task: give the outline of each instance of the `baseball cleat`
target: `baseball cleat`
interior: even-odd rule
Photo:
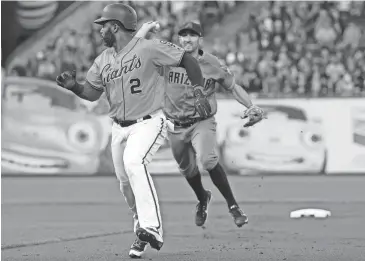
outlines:
[[[248,218],[246,214],[244,214],[242,210],[236,205],[234,205],[230,207],[229,211],[233,218],[235,223],[238,227],[242,227],[243,225],[248,223]]]
[[[208,207],[211,200],[212,195],[211,191],[207,190],[206,193],[206,197],[205,201],[197,203],[196,210],[195,222],[197,226],[203,226],[207,218],[208,212]]]
[[[145,251],[147,247],[148,243],[148,242],[141,241],[141,240],[137,238],[131,246],[129,253],[129,256],[132,258],[141,258],[142,255]]]
[[[134,232],[135,234],[137,230],[140,226],[138,218],[138,216],[139,215],[135,214],[133,216],[133,222]]]
[[[163,241],[162,237],[155,228],[141,228],[141,227],[137,229],[136,234],[137,236],[141,241],[148,242],[153,249],[159,250],[161,249],[163,245]]]

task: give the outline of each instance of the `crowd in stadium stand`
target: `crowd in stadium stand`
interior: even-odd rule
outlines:
[[[335,95],[350,96],[365,94],[365,64],[364,49],[360,46],[364,35],[364,28],[358,25],[353,18],[360,17],[365,15],[363,2],[275,2],[263,6],[258,15],[252,14],[249,23],[237,34],[237,38],[227,44],[224,39],[217,39],[213,48],[213,53],[222,58],[235,74],[238,83],[244,85],[251,92],[273,97],[278,96],[331,96]],[[42,51],[38,52],[27,64],[14,67],[10,74],[24,76],[31,76],[54,80],[59,73],[66,70],[77,70],[78,80],[83,80],[89,67],[95,58],[104,48],[100,35],[100,26],[90,23],[87,28],[80,30],[66,29]],[[220,2],[224,6],[219,6],[216,1],[214,5],[203,2],[181,2],[159,1],[133,2],[127,2],[136,8],[140,21],[159,20],[162,26],[159,37],[175,42],[178,26],[187,19],[199,19],[203,25],[212,25],[210,17],[214,17],[213,23],[222,18],[223,14],[234,9],[235,1]]]
[[[48,44],[44,50],[40,51],[24,65],[17,65],[10,71],[10,75],[28,76],[44,78],[45,79],[54,80],[59,73],[66,70],[77,70],[78,81],[84,79],[88,69],[98,54],[100,54],[105,47],[100,36],[100,26],[91,22],[86,28],[70,29],[65,29],[60,33],[58,37]],[[229,1],[221,3],[215,2],[215,7],[210,6],[203,2],[144,1],[122,1],[134,7],[139,18],[139,25],[147,21],[156,20],[160,22],[161,26],[161,30],[158,37],[171,41],[176,41],[178,28],[182,24],[185,19],[199,20],[203,16],[217,18],[215,22],[222,18],[222,14],[227,11],[232,10],[232,3],[234,7],[234,1]],[[214,8],[217,10],[216,15],[209,15],[214,12]],[[210,25],[212,21],[208,21]]]
[[[360,45],[364,43],[364,28],[358,24],[364,24],[364,20],[356,21],[357,18],[365,17],[365,6],[363,2],[278,2],[274,1],[263,7],[258,15],[251,15],[249,25],[237,34],[236,41],[228,45],[217,40],[214,47],[214,52],[224,60],[236,74],[239,82],[247,87],[249,91],[263,93],[267,96],[287,95],[319,97],[324,96],[350,96],[365,95],[364,81],[365,73],[365,65],[364,48]]]

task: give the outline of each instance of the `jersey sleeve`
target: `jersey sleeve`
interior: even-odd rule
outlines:
[[[185,52],[184,49],[172,43],[163,40],[157,39],[153,39],[150,48],[150,54],[155,65],[158,66],[170,66],[175,67],[179,66],[180,63]]]
[[[93,64],[88,71],[86,76],[86,80],[96,89],[100,91],[102,91],[104,90],[101,77],[100,66],[100,56],[96,58]]]

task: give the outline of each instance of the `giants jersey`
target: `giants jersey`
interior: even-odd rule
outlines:
[[[110,105],[109,116],[114,119],[115,118],[121,121],[138,119],[150,114],[161,108],[163,104],[164,90],[160,75],[162,66],[169,66],[173,67],[179,65],[184,53],[183,49],[171,43],[159,39],[149,40],[135,37],[117,54],[114,48],[109,48],[103,51],[95,60],[92,66],[88,71],[86,79],[90,84],[99,90],[104,90]]]
[[[164,113],[168,118],[181,121],[186,121],[192,118],[198,118],[199,116],[195,110],[194,103],[195,100],[193,87],[190,82],[184,68],[172,68],[164,67],[164,73],[166,86],[164,104]],[[204,90],[212,109],[212,116],[217,112],[217,103],[215,93],[218,83],[228,90],[231,90],[235,84],[234,75],[230,72],[226,66],[220,63],[217,57],[208,53],[200,51],[200,54],[197,60],[201,68],[204,79]]]

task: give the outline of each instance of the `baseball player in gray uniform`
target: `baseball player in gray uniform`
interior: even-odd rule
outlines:
[[[62,73],[56,80],[58,85],[71,91],[85,100],[94,101],[98,100],[104,91],[110,106],[109,116],[113,119],[111,147],[113,162],[116,174],[120,182],[120,188],[129,207],[134,212],[136,240],[132,245],[129,253],[131,257],[140,257],[149,242],[152,248],[159,250],[163,244],[163,235],[159,203],[153,181],[147,169],[148,164],[166,137],[166,119],[161,109],[164,95],[164,86],[160,73],[162,66],[180,67],[185,68],[189,79],[195,85],[199,86],[203,84],[202,72],[196,60],[182,48],[168,42],[160,40],[147,40],[143,38],[135,37],[137,22],[137,15],[133,8],[124,4],[112,4],[105,7],[102,13],[102,17],[94,22],[102,26],[101,35],[107,48],[97,57],[87,74],[85,84],[81,84],[76,81],[76,73],[68,71]]]
[[[219,84],[227,90],[232,92],[237,101],[244,105],[247,109],[243,115],[250,120],[243,126],[250,127],[263,119],[263,111],[252,103],[246,91],[240,86],[235,83],[234,76],[227,67],[219,62],[218,58],[201,49],[202,39],[202,29],[199,23],[189,22],[182,26],[178,33],[180,45],[197,60],[203,73],[204,81],[203,87],[194,86],[189,80],[185,69],[165,66],[164,73],[167,87],[165,92],[164,111],[167,118],[172,124],[168,131],[168,136],[172,149],[173,155],[179,166],[180,171],[186,178],[189,184],[194,191],[199,202],[196,208],[195,222],[197,226],[201,226],[206,222],[208,207],[211,197],[211,192],[203,187],[197,163],[199,160],[204,170],[208,171],[213,182],[226,200],[229,211],[238,227],[242,226],[248,222],[248,218],[239,207],[234,197],[225,172],[218,161],[218,156],[216,140],[216,125],[215,116],[217,109],[217,104],[215,93]],[[146,23],[136,35],[144,37],[153,24]]]

